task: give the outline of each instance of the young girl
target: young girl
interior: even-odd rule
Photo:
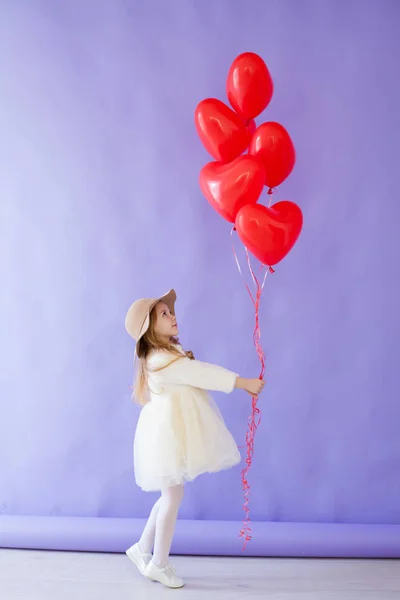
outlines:
[[[145,491],[160,491],[161,495],[152,510],[140,540],[125,552],[143,575],[154,581],[158,581],[171,588],[179,588],[185,584],[168,563],[169,555],[179,508],[183,497],[184,483],[193,480],[200,474],[229,468],[239,463],[241,459],[236,443],[228,430],[218,409],[206,390],[231,393],[235,387],[243,389],[253,396],[258,396],[265,384],[259,379],[244,379],[224,368],[195,360],[193,354],[182,349],[177,338],[178,328],[175,312],[176,293],[172,290],[167,294],[157,299],[140,299],[133,303],[126,316],[125,327],[136,343],[136,352],[139,362],[134,389],[135,399],[143,406],[137,425],[134,442],[134,467],[136,483]]]

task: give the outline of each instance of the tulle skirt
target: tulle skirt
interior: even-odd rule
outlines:
[[[136,483],[145,491],[157,491],[193,480],[202,473],[215,472],[233,467],[241,461],[240,452],[213,399],[207,392],[191,387],[182,387],[182,391],[175,390],[168,395],[157,396],[153,394],[151,401],[142,408],[135,433],[134,444],[134,467]]]

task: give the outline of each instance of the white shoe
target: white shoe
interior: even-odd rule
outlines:
[[[147,565],[151,559],[152,554],[143,554],[140,550],[138,543],[136,543],[126,550],[126,554],[131,561],[135,564],[142,575],[145,575],[145,570]]]
[[[176,575],[175,569],[171,565],[167,565],[167,566],[161,569],[154,564],[152,560],[151,560],[145,569],[145,576],[154,581],[157,581],[161,583],[170,588],[180,588],[184,586],[184,581]]]

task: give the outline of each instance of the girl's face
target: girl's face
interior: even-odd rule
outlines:
[[[154,332],[158,338],[165,342],[169,342],[170,338],[178,335],[178,329],[176,317],[171,313],[167,305],[163,302],[159,302],[154,309],[155,313]]]

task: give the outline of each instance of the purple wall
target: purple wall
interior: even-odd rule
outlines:
[[[161,294],[173,285],[179,293],[178,311],[184,345],[194,350],[199,358],[220,363],[251,377],[259,372],[252,341],[253,313],[230,250],[229,225],[211,210],[198,189],[198,172],[209,158],[196,136],[192,114],[198,101],[210,95],[225,99],[225,78],[232,59],[247,49],[263,55],[275,80],[275,96],[261,120],[278,120],[288,128],[297,149],[297,164],[291,177],[279,190],[276,198],[296,201],[304,211],[305,227],[297,246],[268,280],[262,308],[262,325],[269,381],[261,403],[263,413],[251,475],[253,520],[400,525],[400,421],[398,367],[400,289],[398,283],[398,161],[400,153],[400,86],[398,76],[400,4],[389,0],[291,0],[199,2],[190,0],[53,2],[16,0],[0,3],[0,208],[1,212],[0,381],[0,512],[6,515],[109,517],[145,517],[155,498],[136,489],[132,469],[132,441],[138,410],[130,401],[133,347],[122,326],[126,309],[136,296]],[[222,474],[203,477],[187,487],[181,518],[240,521],[243,515],[239,468]],[[239,444],[243,444],[250,401],[243,393],[216,399]]]

